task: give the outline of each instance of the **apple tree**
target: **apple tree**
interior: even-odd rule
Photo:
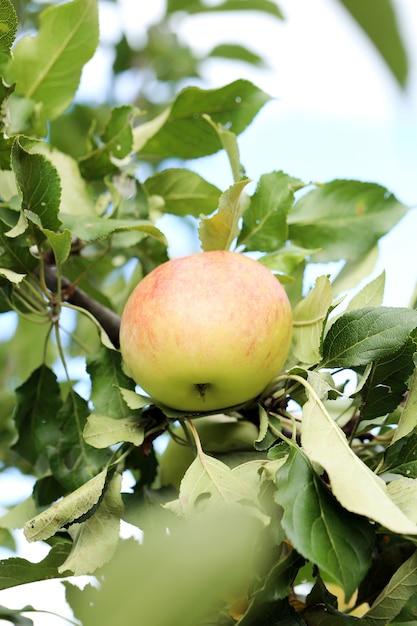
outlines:
[[[0,590],[31,582],[61,579],[76,620],[86,626],[122,624],[250,626],[352,624],[368,626],[412,624],[417,616],[417,377],[416,373],[417,313],[414,307],[384,307],[384,273],[367,281],[378,254],[378,243],[409,211],[385,186],[356,180],[306,181],[272,166],[254,182],[241,163],[238,138],[271,97],[250,81],[239,79],[214,90],[192,85],[189,79],[199,80],[202,60],[175,36],[175,23],[186,13],[256,10],[282,20],[278,6],[268,0],[241,3],[229,0],[212,7],[196,0],[168,0],[165,17],[150,29],[147,43],[134,49],[124,36],[116,46],[113,80],[140,61],[150,67],[131,103],[86,106],[74,100],[83,68],[99,46],[97,0],[75,0],[40,10],[36,3],[2,1],[0,5],[1,127],[0,148],[0,283],[1,371],[0,460],[2,469],[33,477],[33,493],[4,513],[0,520],[1,544],[13,553],[15,529],[23,529],[27,541],[47,544],[48,555],[37,564],[14,554],[0,561]],[[169,259],[169,236],[160,225],[162,216],[173,215],[174,228],[188,233],[202,253],[226,249],[255,258],[284,286],[293,311],[292,345],[285,364],[261,394],[240,405],[200,413],[184,412],[158,402],[140,391],[125,369],[119,343],[120,315],[136,284]],[[372,11],[375,3],[342,2],[372,39],[400,84],[405,84],[406,60],[389,1],[377,0],[379,20]],[[193,171],[193,161],[223,151],[230,167],[230,186],[222,188]],[[225,43],[210,54],[258,65],[262,61],[251,49]],[[29,606],[18,610],[0,607],[0,618],[15,624],[30,624]],[[153,100],[150,84],[164,84],[167,101]],[[121,536],[121,521],[130,525],[140,539]],[[82,591],[68,576],[92,577]],[[305,277],[320,264],[324,269],[310,285]],[[331,278],[326,267],[335,261],[342,268]]]

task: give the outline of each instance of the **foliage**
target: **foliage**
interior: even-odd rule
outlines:
[[[68,602],[82,624],[136,624],[139,613],[144,624],[317,625],[412,623],[416,615],[417,463],[416,365],[417,313],[413,308],[383,307],[384,275],[378,277],[353,294],[347,289],[368,276],[378,242],[408,211],[385,187],[369,182],[338,180],[318,184],[275,170],[262,175],[250,195],[237,141],[270,96],[242,78],[212,91],[194,86],[179,88],[182,79],[198,76],[202,62],[174,34],[175,15],[256,9],[275,19],[283,19],[275,3],[228,0],[214,7],[196,0],[169,0],[163,21],[149,30],[146,48],[131,49],[124,36],[117,46],[116,75],[140,60],[172,88],[168,104],[146,102],[146,80],[135,102],[106,107],[80,107],[74,99],[82,69],[98,46],[98,8],[95,0],[74,0],[38,11],[33,3],[16,3],[19,19],[10,1],[3,0],[0,15],[1,119],[0,156],[0,312],[19,314],[15,332],[0,346],[1,378],[0,459],[3,469],[14,467],[36,479],[32,496],[9,510],[0,520],[2,544],[13,550],[12,529],[23,528],[28,541],[45,541],[51,550],[39,564],[14,556],[0,561],[0,589],[29,582],[86,574],[94,575],[102,587],[89,585],[82,591],[65,581]],[[215,416],[181,414],[138,394],[133,381],[124,372],[118,343],[119,315],[135,283],[169,257],[168,242],[158,219],[168,213],[191,229],[202,250],[227,249],[253,254],[284,283],[294,310],[293,346],[284,369],[258,399]],[[344,3],[377,45],[400,83],[404,85],[406,62],[394,20],[388,37],[397,40],[393,59],[361,3]],[[230,163],[230,186],[223,190],[186,167],[183,162],[216,153],[223,149]],[[259,55],[226,42],[209,53],[260,65]],[[325,269],[312,286],[306,285],[306,273],[315,263],[343,262],[332,282]],[[15,611],[0,606],[0,617],[16,624],[30,624],[29,606]],[[136,527],[143,542],[120,539],[120,519]],[[138,177],[138,165],[150,166],[145,181]],[[38,29],[34,38],[23,34],[30,24]],[[166,66],[161,62],[175,55],[179,63]],[[388,16],[392,5],[383,3]]]

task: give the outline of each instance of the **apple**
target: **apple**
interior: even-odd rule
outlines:
[[[120,332],[120,347],[126,371],[141,388],[156,402],[181,411],[194,413],[215,411],[246,403],[259,395],[279,372],[287,358],[292,337],[292,312],[285,290],[277,279],[264,265],[242,254],[229,251],[207,251],[168,261],[157,267],[138,283],[128,299],[122,314]]]

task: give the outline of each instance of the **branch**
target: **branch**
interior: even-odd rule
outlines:
[[[64,301],[88,311],[94,316],[107,334],[115,349],[120,347],[119,337],[120,323],[120,317],[110,309],[98,302],[78,287],[74,287],[72,283],[65,276],[61,280],[61,290]],[[45,267],[44,272],[46,285],[52,293],[57,293],[58,289],[57,277],[53,271],[49,267]]]

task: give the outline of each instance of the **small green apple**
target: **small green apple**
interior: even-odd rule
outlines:
[[[126,369],[135,382],[156,401],[174,409],[190,412],[209,412],[245,403],[259,395],[279,372],[287,358],[292,334],[292,312],[285,290],[271,272],[258,262],[242,254],[226,251],[209,251],[168,261],[155,269],[138,284],[128,299],[122,315],[120,333],[121,351]]]

